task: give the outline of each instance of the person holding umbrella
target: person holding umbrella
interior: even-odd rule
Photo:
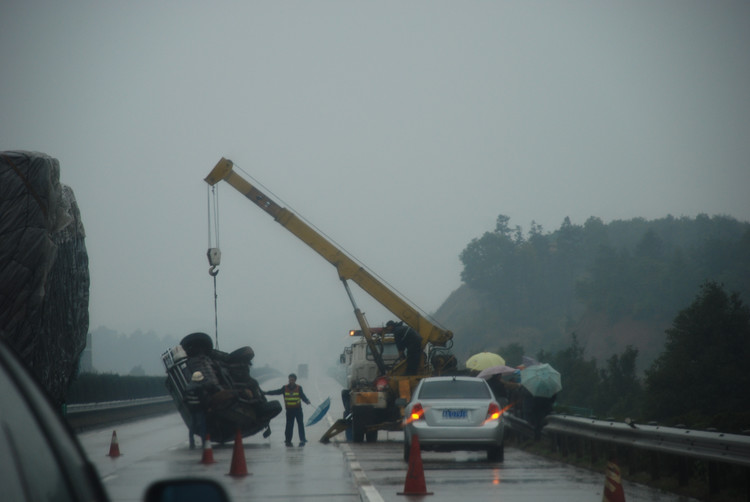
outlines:
[[[292,372],[288,377],[288,385],[284,385],[280,389],[269,391],[265,391],[263,395],[283,395],[286,412],[285,446],[292,446],[292,440],[294,425],[295,420],[298,426],[299,446],[305,446],[306,440],[301,402],[311,405],[311,403],[303,391],[302,387],[296,384],[297,376]]]

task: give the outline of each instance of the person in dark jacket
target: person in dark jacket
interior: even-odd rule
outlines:
[[[502,375],[496,374],[488,378],[487,382],[495,397],[501,407],[505,407],[508,402],[508,391],[502,379]]]
[[[303,391],[302,387],[296,384],[297,376],[293,373],[288,376],[288,385],[284,385],[280,389],[264,392],[265,395],[283,395],[286,411],[285,446],[292,446],[292,440],[294,425],[295,420],[298,425],[298,433],[300,441],[299,445],[303,447],[306,442],[301,402],[311,405],[311,403]]]
[[[401,322],[388,321],[386,324],[386,333],[392,333],[401,358],[406,358],[406,375],[417,375],[423,352],[422,347],[422,338],[415,330]]]

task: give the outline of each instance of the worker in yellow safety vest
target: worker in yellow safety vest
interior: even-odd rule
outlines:
[[[265,395],[283,395],[286,412],[285,446],[292,446],[292,438],[294,426],[294,421],[298,423],[299,446],[304,446],[306,442],[301,402],[311,405],[311,403],[303,391],[302,387],[296,384],[296,375],[292,372],[288,377],[288,385],[284,385],[280,389],[264,392]]]

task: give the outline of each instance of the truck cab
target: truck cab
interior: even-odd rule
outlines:
[[[368,441],[372,442],[377,440],[377,429],[372,425],[400,420],[399,408],[395,407],[388,386],[388,380],[379,370],[377,359],[380,359],[388,373],[400,360],[394,337],[384,333],[382,328],[370,328],[373,343],[369,344],[361,330],[351,330],[348,335],[358,338],[341,353],[340,360],[346,371],[346,384],[341,394],[346,417],[350,417],[352,439],[356,442]],[[373,353],[373,347],[377,351],[377,355]]]
[[[378,367],[373,353],[360,330],[350,330],[350,336],[360,337],[349,346],[342,355],[342,362],[346,365],[347,388],[352,389],[357,387],[359,382],[367,382],[367,385],[375,381],[378,375]],[[400,359],[393,335],[386,335],[374,334],[373,339],[387,370],[391,369]]]

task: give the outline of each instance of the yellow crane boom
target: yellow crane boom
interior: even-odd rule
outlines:
[[[339,276],[347,288],[347,292],[354,303],[346,282],[351,279],[374,299],[420,334],[423,348],[429,343],[436,346],[444,347],[453,338],[453,333],[434,325],[407,302],[397,295],[359,264],[289,210],[280,206],[261,191],[237,173],[231,160],[222,158],[204,180],[212,186],[223,180],[233,187],[264,211],[270,215],[281,225],[301,240],[336,268]],[[364,331],[369,331],[366,324],[358,315],[358,320]]]

